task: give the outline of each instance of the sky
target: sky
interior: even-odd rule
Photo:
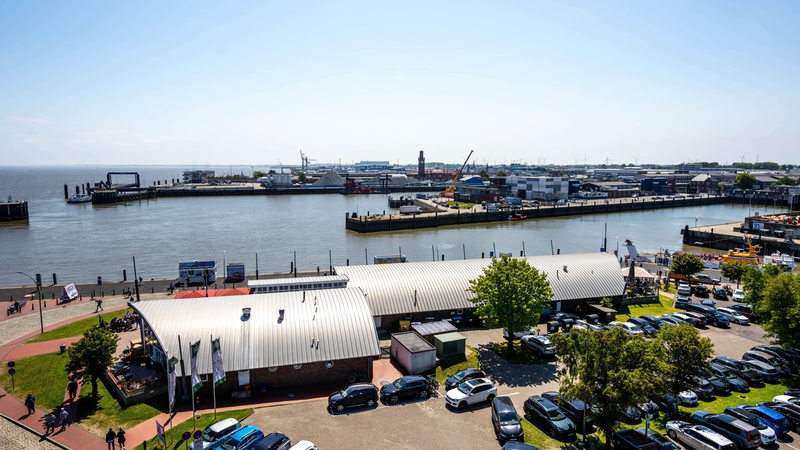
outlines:
[[[0,165],[96,164],[101,165],[253,165],[300,164],[301,150],[314,163],[348,164],[369,159],[412,165],[422,149],[428,162],[461,163],[471,149],[475,164],[665,164],[702,161],[800,163],[800,1],[761,1],[449,1],[51,1],[0,1]]]

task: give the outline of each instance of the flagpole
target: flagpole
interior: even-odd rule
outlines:
[[[212,392],[214,412],[214,419],[215,421],[217,416],[216,393],[216,381],[212,378],[214,378],[214,356],[213,333],[210,337],[212,352],[211,350],[212,382]]]

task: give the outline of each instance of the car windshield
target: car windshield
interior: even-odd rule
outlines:
[[[499,414],[498,418],[500,425],[512,425],[519,424],[519,419],[516,413],[512,412],[505,412]]]
[[[452,376],[457,381],[459,381],[464,378],[467,374],[466,372],[458,372]]]
[[[547,414],[549,418],[553,421],[558,421],[566,419],[562,412],[558,409],[550,409],[552,410],[547,410]]]
[[[239,441],[232,438],[230,438],[224,442],[220,445],[221,448],[225,450],[236,450],[236,448],[239,443]]]
[[[396,388],[401,389],[405,387],[407,383],[406,382],[403,378],[399,378],[401,379],[396,380],[393,384]]]
[[[216,435],[214,432],[209,429],[208,429],[204,431],[202,435],[202,439],[207,442],[211,442],[215,440],[216,440]]]
[[[472,387],[468,382],[460,384],[457,388],[458,390],[463,393],[469,395],[472,389]]]

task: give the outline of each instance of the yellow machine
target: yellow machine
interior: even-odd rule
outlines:
[[[453,197],[454,193],[454,189],[456,184],[461,177],[464,168],[467,164],[469,160],[474,151],[470,149],[470,152],[466,159],[462,165],[456,173],[452,182],[447,189],[446,189],[440,194],[445,197]]]

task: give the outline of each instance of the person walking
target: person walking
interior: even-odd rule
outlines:
[[[68,383],[67,388],[70,401],[74,401],[75,397],[76,397],[78,388],[78,384],[77,381],[73,378],[72,377]]]
[[[108,445],[108,450],[115,450],[115,441],[117,437],[116,433],[114,432],[112,428],[109,428],[109,429],[105,437]]]
[[[52,432],[54,431],[56,423],[56,419],[55,415],[51,412],[45,416],[45,435],[47,435]]]
[[[69,413],[66,408],[62,407],[60,412],[59,414],[59,418],[61,423],[61,427],[60,431],[65,431],[69,423]]]
[[[24,403],[27,408],[28,415],[33,414],[35,411],[35,398],[32,394],[28,394],[24,402]]]
[[[125,444],[126,440],[125,435],[125,431],[120,427],[117,432],[117,439],[119,446],[119,450],[125,450]]]
[[[97,299],[96,301],[97,307],[96,305],[96,310],[95,312],[101,311],[105,311],[104,310],[102,306],[102,299]]]

